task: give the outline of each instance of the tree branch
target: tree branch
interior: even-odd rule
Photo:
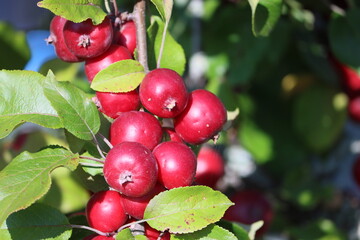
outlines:
[[[147,52],[146,25],[145,16],[146,4],[146,0],[139,0],[135,3],[134,7],[133,16],[134,23],[135,21],[136,28],[137,34],[136,32],[137,42],[137,52],[138,60],[145,70],[145,72],[149,72]]]

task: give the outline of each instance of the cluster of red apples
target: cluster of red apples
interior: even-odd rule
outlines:
[[[196,184],[207,185],[214,188],[217,181],[224,173],[224,168],[221,156],[211,148],[203,145],[197,157],[190,146],[201,145],[212,139],[215,141],[227,120],[227,113],[223,104],[217,96],[206,90],[200,89],[189,92],[186,87],[183,78],[176,72],[170,69],[160,68],[147,72],[139,87],[129,92],[114,93],[110,92],[96,92],[95,102],[101,112],[113,120],[110,129],[110,141],[113,146],[107,153],[103,169],[104,177],[109,186],[109,190],[94,193],[87,204],[86,211],[87,220],[90,226],[106,234],[106,236],[98,235],[91,235],[85,239],[113,239],[113,235],[126,223],[144,218],[145,209],[148,203],[154,196],[167,189],[189,186]],[[75,23],[55,15],[50,26],[50,35],[47,41],[53,44],[59,58],[67,62],[85,62],[85,73],[90,83],[98,72],[115,62],[133,58],[136,42],[136,26],[131,20],[122,22],[116,26],[107,16],[102,23],[94,26],[91,20]],[[145,235],[150,239],[158,239],[159,234],[163,234],[161,239],[169,239],[169,233],[161,233],[153,229],[145,223]]]

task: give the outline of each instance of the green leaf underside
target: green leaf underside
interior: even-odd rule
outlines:
[[[0,225],[12,213],[25,208],[41,197],[49,190],[51,183],[50,172],[59,166],[64,166],[72,170],[74,170],[78,164],[78,156],[67,150],[60,148],[58,149],[46,149],[36,153],[23,152],[11,161],[0,173],[0,210]]]
[[[60,128],[63,126],[57,113],[45,96],[43,92],[43,88],[45,77],[38,73],[30,71],[22,71],[18,70],[14,71],[8,71],[4,70],[0,72],[0,138],[6,137],[16,127],[26,122],[31,122],[49,128]]]
[[[161,17],[164,21],[168,21],[169,23],[171,16],[173,4],[173,0],[151,0],[151,1],[156,7]]]
[[[190,233],[204,228],[208,225],[216,222],[221,219],[224,213],[233,203],[222,193],[205,186],[193,186],[187,187],[175,188],[161,193],[153,198],[149,203],[144,214],[144,219],[148,219],[148,224],[152,227],[160,231],[168,230],[172,233]]]
[[[91,88],[96,91],[107,92],[128,92],[133,90],[138,87],[145,76],[145,72],[143,66],[137,61],[129,59],[130,60],[124,60],[116,62],[112,64],[105,69],[102,70],[96,75],[91,84]]]
[[[44,89],[46,97],[51,101],[51,104],[57,111],[65,128],[75,136],[84,140],[91,140],[98,131],[100,127],[100,119],[98,110],[96,106],[88,96],[84,92],[68,82],[59,82],[55,80],[53,75],[50,73],[47,78]]]
[[[94,24],[96,25],[101,23],[107,14],[102,10],[101,6],[102,0],[44,0],[37,3],[38,6],[49,10],[55,14],[77,23],[84,21],[91,18]]]
[[[0,239],[5,240],[14,240],[18,239],[35,240],[46,239],[61,240],[65,240],[70,238],[72,231],[71,227],[65,226],[69,224],[69,223],[65,215],[56,209],[44,204],[35,203],[28,208],[12,214],[7,219],[0,228]]]
[[[86,166],[82,166],[82,168],[84,171],[92,176],[94,176],[99,175],[103,173],[103,167]],[[81,159],[81,163],[94,163],[94,161],[93,160],[85,159]],[[83,156],[92,157],[97,158],[93,156],[88,152],[86,152],[81,155]],[[98,164],[100,164],[99,162]]]
[[[256,36],[268,36],[271,31],[275,25],[281,15],[282,5],[282,0],[249,0],[250,8],[251,6],[252,16],[252,26],[253,34]],[[259,10],[259,6],[264,7],[264,9]]]
[[[115,237],[116,240],[135,240],[135,238],[132,234],[130,229],[128,228],[126,228],[124,229],[118,233]]]
[[[195,240],[193,239],[200,240],[238,240],[238,239],[234,234],[227,230],[219,226],[214,224],[210,224],[210,225],[203,229],[195,232],[194,233],[184,234],[180,234],[172,236],[171,240]],[[239,240],[243,240],[245,239],[241,239]]]
[[[185,69],[186,60],[185,53],[181,45],[175,41],[175,40],[168,31],[165,38],[165,42],[161,59],[160,68],[167,68],[171,69],[175,71],[181,75],[184,73]],[[149,53],[156,54],[149,59],[152,68],[155,68],[157,60],[158,60],[159,56],[162,39],[163,32],[165,27],[165,23],[161,19],[160,17],[156,16],[152,16],[152,22],[150,26],[147,31],[149,36],[150,41],[149,48]]]

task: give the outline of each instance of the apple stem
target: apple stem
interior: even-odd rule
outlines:
[[[139,0],[135,3],[134,7],[133,14],[132,16],[136,26],[137,50],[138,59],[140,63],[144,68],[145,72],[149,72],[147,51],[146,26],[145,16],[146,4],[146,0]]]
[[[111,150],[113,147],[113,146],[109,140],[104,136],[100,133],[97,134],[101,137],[101,138],[106,144]]]
[[[81,155],[80,158],[82,159],[86,159],[101,163],[103,163],[103,165],[105,161],[97,158],[85,156]]]
[[[107,236],[107,237],[113,235],[110,233],[105,233],[96,229],[92,228],[87,226],[81,225],[70,224],[71,229],[72,228],[76,228],[89,230],[94,232],[98,234],[98,235]]]
[[[94,164],[81,162],[79,164],[85,167],[102,167],[105,165],[101,164]]]

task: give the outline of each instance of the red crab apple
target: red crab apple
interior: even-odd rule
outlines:
[[[112,25],[111,21],[109,17],[105,17],[102,23],[94,26],[91,19],[79,23],[75,23],[71,21],[67,21],[64,26],[63,34],[65,43],[70,50],[78,57],[86,59],[96,57],[104,53],[110,46],[112,42],[113,36],[113,32]]]
[[[156,184],[152,191],[144,196],[135,198],[134,197],[130,197],[124,196],[122,199],[123,206],[126,213],[132,217],[136,219],[143,219],[144,213],[145,210],[149,202],[153,197],[161,192],[166,190],[162,185],[158,184]]]
[[[203,145],[200,149],[197,158],[197,168],[196,172],[195,179],[196,184],[208,186],[215,189],[217,181],[224,175],[224,161],[221,155],[217,150],[212,147],[207,145]]]
[[[181,76],[176,72],[170,69],[163,68],[159,68],[149,72],[145,77],[141,83],[139,88],[139,92],[140,100],[143,106],[150,112],[160,117],[165,118],[172,118],[180,114],[184,109],[188,101],[188,93],[184,82]]]
[[[123,142],[116,145],[108,152],[103,169],[104,176],[109,186],[125,195],[129,197],[141,197],[149,193],[154,187],[157,181],[158,168],[155,157],[150,150],[140,143],[134,142]]]
[[[206,90],[202,89],[198,89],[191,92],[189,100],[187,105],[184,111],[174,118],[174,124],[175,130],[186,143],[197,145],[203,143],[213,138],[216,138],[216,135],[221,131],[223,126],[227,120],[227,113],[225,108],[223,104],[219,98],[214,94]]]
[[[360,121],[360,96],[356,97],[349,100],[348,109],[349,116],[355,121],[359,123]]]
[[[167,232],[162,233],[151,227],[146,223],[145,224],[145,236],[150,240],[170,240],[170,234],[171,233]],[[159,238],[160,234],[164,234],[160,237],[162,238]]]
[[[151,150],[157,145],[159,144],[162,138],[162,128],[159,121],[155,117],[149,113],[141,111],[128,111],[130,112],[125,112],[115,119],[110,128],[110,140],[113,146],[114,145],[127,141],[134,142],[138,142],[144,145]]]
[[[93,194],[89,200],[86,207],[86,215],[89,225],[94,228],[101,231],[106,232],[111,232],[115,231],[120,227],[127,221],[128,217],[125,212],[122,205],[121,200],[121,196],[119,192],[110,190],[108,191],[101,191]]]
[[[196,171],[196,156],[194,152],[188,146],[183,143],[179,142],[170,141],[168,142],[163,142],[156,146],[153,152],[158,164],[158,181],[164,186],[168,189],[170,189],[178,187],[189,186],[193,183]]]
[[[354,97],[360,94],[360,74],[354,69],[349,66],[348,66],[341,62],[332,55],[331,54],[329,58],[331,62],[334,65],[336,70],[338,71],[342,86],[349,96]]]
[[[91,234],[93,235],[90,235],[84,238],[83,240],[115,240],[115,238],[111,236],[104,236],[95,234]]]
[[[253,190],[243,190],[235,193],[230,199],[235,205],[231,206],[225,213],[224,218],[225,220],[238,222],[244,224],[251,224],[258,221],[263,220],[264,224],[257,233],[257,237],[261,235],[268,229],[273,217],[273,212],[272,207],[269,201],[261,192]]]
[[[122,46],[114,44],[112,44],[108,50],[101,55],[97,57],[88,59],[85,62],[85,67],[84,65],[85,73],[89,82],[92,82],[93,79],[98,72],[104,69],[113,63],[123,60],[129,59],[133,59],[128,49]]]
[[[136,26],[134,22],[132,21],[128,21],[121,24],[120,30],[117,30],[115,33],[115,39],[116,43],[124,46],[130,50],[131,54],[133,54],[136,48],[137,41],[136,34]]]
[[[50,24],[50,36],[46,39],[47,43],[51,44],[54,46],[57,57],[63,61],[68,62],[79,62],[83,60],[72,53],[65,43],[63,33],[64,26],[67,21],[66,19],[61,17],[62,16],[54,16],[51,21]]]
[[[116,93],[106,92],[96,92],[96,97],[97,101],[96,103],[98,106],[100,111],[111,118],[115,119],[116,118],[122,113],[134,110],[138,110],[140,107],[140,101],[139,97],[138,92],[137,90],[132,90],[134,91]]]

